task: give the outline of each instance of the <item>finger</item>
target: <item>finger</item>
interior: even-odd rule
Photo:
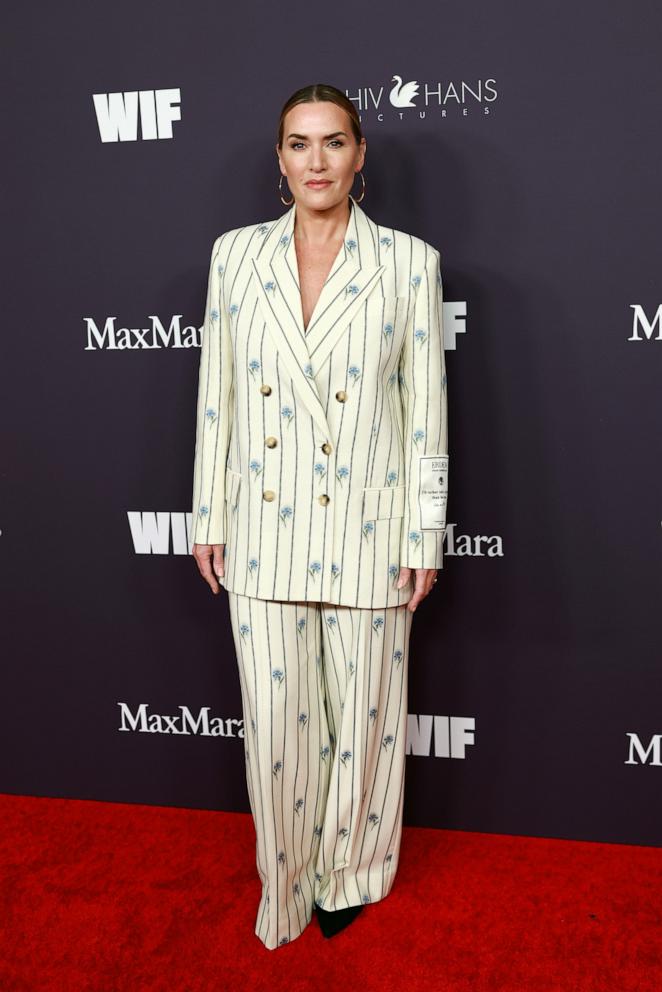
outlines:
[[[220,586],[217,580],[225,576],[224,552],[225,548],[225,544],[211,545],[211,553],[209,561],[210,564],[208,581],[215,595],[220,591]]]
[[[414,612],[424,597],[424,576],[423,578],[418,570],[415,576],[415,586],[413,594],[407,605],[407,607],[410,612]]]
[[[403,566],[400,570],[399,577],[397,584],[397,589],[401,589],[409,580],[411,575],[411,569]]]
[[[216,594],[220,591],[220,587],[212,571],[212,565],[213,547],[209,545],[202,545],[198,547],[196,559],[200,573],[205,581],[208,583],[213,593]]]
[[[213,566],[214,574],[218,577],[224,577],[225,573],[224,557],[223,550],[224,546],[214,546]]]
[[[414,593],[408,604],[408,608],[412,613],[427,596],[431,590],[433,583],[434,571],[426,569],[417,569],[415,577],[415,588]]]
[[[197,568],[201,575],[203,574],[202,569],[202,564],[206,557],[208,546],[203,545],[193,544],[192,554],[195,560]]]
[[[211,562],[212,558],[211,547],[209,550],[209,554],[205,554],[200,561],[200,570],[203,578],[207,582],[214,593],[219,592],[219,586],[213,574]]]

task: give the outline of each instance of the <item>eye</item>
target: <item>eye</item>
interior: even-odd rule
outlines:
[[[302,145],[303,143],[298,141],[290,144],[290,148],[295,149],[298,145]]]
[[[343,143],[340,139],[332,139],[331,144],[335,144],[341,146],[342,148]]]

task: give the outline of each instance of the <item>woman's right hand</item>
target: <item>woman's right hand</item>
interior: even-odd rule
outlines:
[[[214,595],[221,591],[216,576],[224,577],[224,544],[207,545],[194,543],[192,552],[197,564],[200,574],[209,585]]]

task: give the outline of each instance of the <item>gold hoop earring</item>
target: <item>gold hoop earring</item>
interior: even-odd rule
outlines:
[[[280,198],[282,203],[287,206],[291,206],[294,202],[294,198],[292,195],[292,199],[288,201],[283,199],[282,192],[282,182],[285,177],[281,174],[278,186],[278,189],[280,194]]]
[[[364,177],[362,171],[359,171],[359,175],[362,181],[362,190],[359,198],[352,197],[356,203],[360,203],[364,197],[366,185]]]

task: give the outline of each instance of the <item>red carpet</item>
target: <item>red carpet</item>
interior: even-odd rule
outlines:
[[[367,906],[348,930],[326,941],[314,920],[299,939],[268,952],[253,933],[260,886],[256,875],[254,834],[250,815],[75,800],[0,796],[1,933],[0,992],[243,992],[314,992],[392,992],[516,992],[662,992],[662,849],[413,828],[405,828],[400,866],[393,890],[386,900]]]

